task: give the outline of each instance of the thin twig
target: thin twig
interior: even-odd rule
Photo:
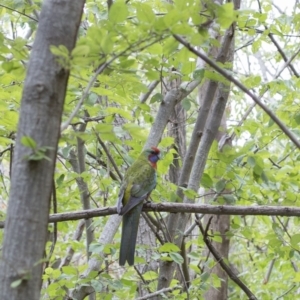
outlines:
[[[156,87],[160,81],[161,80],[156,80],[152,82],[151,82],[148,87],[148,91],[140,96],[140,102],[142,103],[146,102],[146,101]]]
[[[123,177],[118,168],[114,160],[108,150],[105,144],[101,139],[98,133],[93,129],[96,135],[98,141],[101,146],[106,154],[108,158],[112,164],[116,172],[121,180],[122,180]]]
[[[87,150],[87,155],[94,159],[99,165],[103,167],[107,170],[108,170],[108,171],[109,175],[112,179],[116,181],[120,181],[116,174],[112,172],[114,171],[109,170],[108,169],[107,164],[98,157],[92,153],[88,151]]]
[[[170,292],[176,289],[181,289],[181,287],[175,286],[176,287],[168,288],[164,288],[160,290],[150,294],[148,294],[142,297],[136,298],[136,300],[146,300],[154,297],[164,293]]]
[[[9,147],[5,149],[0,152],[0,157],[6,152],[11,150],[11,149],[10,145]]]
[[[290,292],[296,287],[296,284],[293,284],[291,288],[290,288],[284,293],[275,299],[277,300],[282,298],[288,294]]]
[[[145,221],[150,228],[153,233],[157,239],[160,243],[162,246],[165,242],[161,237],[158,232],[158,230],[156,230],[153,224],[150,219],[148,214],[144,212],[142,212],[142,215]]]
[[[148,293],[151,293],[151,291],[148,284],[147,285],[147,281],[144,279],[143,275],[135,265],[134,268],[140,278],[142,282],[145,286],[146,290],[147,288]]]
[[[2,4],[0,4],[0,6],[9,10],[15,12],[28,18],[36,22],[38,22],[38,20],[24,13],[9,7]]]
[[[65,256],[61,261],[59,268],[60,269],[65,266],[68,266],[70,263],[72,259],[75,252],[74,248],[71,246],[69,246],[67,250],[67,254]],[[73,235],[73,241],[80,241],[80,240],[82,236],[85,225],[85,220],[83,219],[81,220],[80,220],[75,231]]]

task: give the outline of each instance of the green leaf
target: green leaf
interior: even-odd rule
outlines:
[[[66,175],[62,174],[57,178],[56,183],[56,184],[58,187],[63,183],[65,176]]]
[[[216,242],[221,243],[222,241],[222,237],[219,235],[215,235],[211,237],[212,240]]]
[[[184,260],[183,259],[183,258],[179,253],[175,252],[170,252],[169,254],[173,261],[178,264],[182,264]]]
[[[201,79],[203,78],[205,73],[205,69],[196,69],[193,73],[193,79],[203,80]]]
[[[109,20],[114,23],[119,23],[125,21],[128,15],[128,9],[126,4],[122,1],[116,1],[118,2],[114,2],[109,11]]]
[[[300,113],[299,113],[295,115],[294,118],[297,124],[299,125],[300,123]]]
[[[261,46],[261,40],[259,39],[255,41],[252,43],[252,50],[253,54],[257,53]]]
[[[298,233],[299,234],[295,234],[291,236],[291,244],[294,248],[298,248],[300,246],[298,245],[300,242],[300,234]]]
[[[256,163],[255,158],[253,156],[249,156],[247,160],[247,162],[252,168],[255,167]]]
[[[226,185],[226,180],[222,179],[223,180],[218,181],[215,186],[216,190],[218,193],[224,190]]]
[[[157,93],[151,97],[150,103],[161,102],[163,101],[163,95],[161,93]]]
[[[75,267],[71,266],[66,266],[62,267],[62,272],[69,275],[78,275],[78,271]]]
[[[253,171],[256,175],[261,176],[263,171],[263,168],[259,165],[257,163],[253,169]]]
[[[204,282],[208,280],[210,276],[211,275],[207,272],[203,272],[205,273],[201,274],[201,276],[200,276],[202,281]]]
[[[156,272],[152,271],[149,271],[143,274],[143,278],[146,280],[156,280],[158,278],[158,274]]]
[[[79,56],[87,55],[89,52],[90,51],[90,47],[86,45],[79,45],[75,47],[71,53],[72,57]]]
[[[232,205],[236,202],[236,199],[234,195],[229,194],[225,194],[224,196],[223,194],[223,197],[226,203]]]
[[[3,62],[2,65],[1,65],[4,70],[8,73],[9,73],[20,68],[22,66],[18,65],[20,64],[14,61],[10,61],[8,62]]]
[[[35,139],[34,141],[31,137],[27,136],[23,136],[21,139],[21,143],[26,147],[33,149],[33,150],[36,149],[37,145],[35,141]]]
[[[137,16],[138,20],[142,23],[147,23],[151,24],[155,22],[155,15],[152,10],[151,6],[147,5],[149,4],[141,3],[137,3],[135,4],[137,11]]]
[[[181,20],[183,16],[182,13],[183,12],[176,9],[172,9],[174,10],[169,11],[163,18],[165,24],[168,28],[172,28],[175,24]]]
[[[227,29],[235,20],[236,22],[236,17],[237,15],[234,9],[233,3],[231,2],[229,3],[227,3],[220,6],[219,5],[215,5],[216,9],[216,14],[219,22],[222,27]]]
[[[166,148],[167,147],[172,146],[170,145],[174,144],[174,137],[167,136],[163,138],[160,143],[160,147]]]
[[[184,110],[188,111],[191,107],[191,102],[189,98],[184,98],[182,101],[182,106]]]
[[[114,43],[110,35],[108,33],[102,40],[101,44],[101,48],[104,54],[108,54],[112,51],[114,44]]]
[[[161,253],[163,252],[167,253],[174,252],[179,252],[180,250],[180,248],[174,244],[172,243],[166,242],[168,243],[166,243],[159,247],[158,251]]]
[[[193,191],[195,190],[190,189],[180,188],[182,189],[184,194],[187,198],[192,199],[196,198],[198,196],[197,192]]]
[[[213,181],[210,176],[206,173],[203,173],[200,183],[203,187],[207,188],[211,188],[213,185]]]
[[[19,279],[14,281],[11,283],[11,288],[16,288],[17,287],[22,283],[23,279]]]
[[[51,44],[50,49],[51,53],[56,56],[62,56],[60,57],[68,58],[69,56],[69,50],[63,45],[56,46],[52,45]]]
[[[95,243],[90,244],[89,249],[90,252],[95,253],[101,254],[103,252],[104,246],[102,244],[98,243],[95,242]]]

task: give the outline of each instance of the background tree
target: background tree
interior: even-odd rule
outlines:
[[[237,299],[246,298],[256,299],[297,298],[299,239],[297,219],[283,216],[299,215],[298,203],[299,179],[297,166],[299,142],[298,75],[296,58],[299,52],[298,39],[298,7],[295,1],[286,11],[282,2],[272,4],[268,1],[242,1],[240,10],[238,1],[176,1],[169,3],[151,1],[86,2],[76,46],[72,51],[82,4],[64,1],[64,10],[47,0],[42,4],[49,9],[44,14],[39,1],[1,3],[1,31],[0,35],[1,85],[0,153],[1,163],[1,204],[5,229],[0,275],[6,288],[0,290],[9,299],[19,299],[22,291],[27,298],[38,299],[40,291],[42,299],[84,299],[87,295],[91,299],[116,298],[125,299],[161,297],[184,299],[191,298]],[[153,204],[146,204],[140,239],[144,243],[137,245],[136,266],[122,268],[117,265],[120,235],[119,229],[120,217],[115,214],[115,208],[101,208],[115,205],[122,175],[143,148],[158,144],[165,154],[158,167],[158,186],[152,194]],[[46,91],[53,91],[62,106],[67,78],[70,69],[62,122],[58,114],[48,119],[52,108],[43,101],[33,107],[31,99],[42,99],[38,87],[28,89],[32,70],[38,83],[47,78]],[[53,196],[51,222],[46,246],[46,227],[51,189]],[[7,212],[8,190],[17,203],[19,193],[26,201],[16,209],[12,199]],[[47,39],[47,46],[41,42],[40,27],[58,39]],[[30,176],[24,176],[15,166],[37,166],[29,168]],[[37,59],[41,66],[32,68],[32,61],[44,53],[47,59]],[[30,116],[23,119],[23,105],[27,100]],[[48,169],[44,177],[39,174],[37,167]],[[15,143],[16,123],[20,113],[20,122]],[[47,69],[53,79],[40,75]],[[7,264],[7,255],[14,257],[12,265]],[[47,125],[37,127],[33,121],[37,120]],[[203,214],[212,212],[219,216],[212,218]],[[61,127],[56,157],[54,151]],[[18,104],[23,91],[21,110]],[[17,237],[12,237],[12,227]],[[11,159],[15,147],[15,159]],[[37,211],[37,200],[41,206]]]

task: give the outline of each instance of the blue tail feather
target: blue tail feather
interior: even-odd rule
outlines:
[[[122,233],[120,250],[119,263],[122,266],[125,266],[126,260],[131,267],[134,263],[134,258],[136,242],[137,235],[140,215],[143,206],[143,202],[142,202],[129,211],[123,216]]]

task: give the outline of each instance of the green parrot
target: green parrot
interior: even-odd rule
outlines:
[[[134,264],[134,257],[139,220],[144,200],[148,198],[153,189],[155,189],[157,176],[156,171],[156,164],[160,157],[160,151],[157,147],[152,147],[143,151],[134,163],[130,166],[125,175],[120,188],[117,205],[117,210],[118,214],[123,216],[122,233],[120,250],[119,263],[122,267],[127,261],[130,266]]]

